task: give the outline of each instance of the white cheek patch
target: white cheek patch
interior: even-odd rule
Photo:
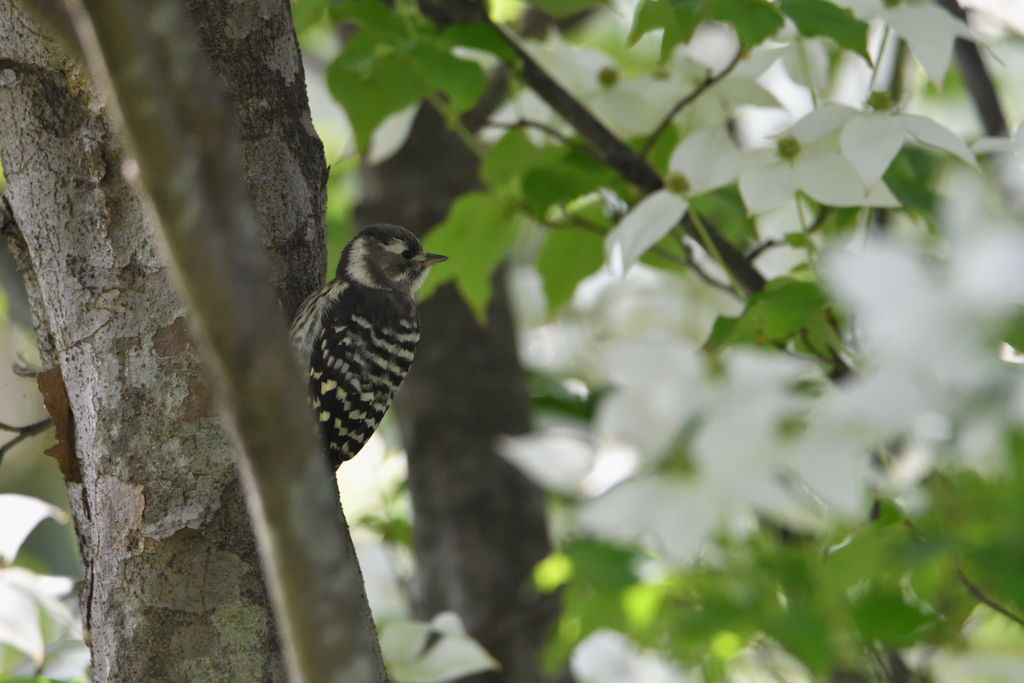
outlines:
[[[361,240],[353,244],[346,272],[349,279],[365,286],[372,287],[376,287],[377,285],[371,275],[366,262],[368,251],[367,245]]]

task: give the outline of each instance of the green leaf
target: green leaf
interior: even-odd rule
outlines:
[[[612,590],[622,589],[636,582],[637,578],[633,569],[637,555],[632,551],[606,543],[588,540],[566,544],[562,550],[572,562],[576,576],[596,587]]]
[[[486,308],[491,299],[493,274],[503,260],[516,232],[517,215],[511,201],[499,195],[475,192],[462,195],[453,205],[444,221],[429,232],[424,241],[424,250],[449,256],[450,260],[441,267],[433,268],[421,291],[421,298],[427,298],[442,284],[453,280],[459,292],[482,324],[486,322]]]
[[[831,661],[831,650],[828,640],[828,627],[811,610],[803,606],[797,605],[789,609],[783,618],[767,632],[775,638],[788,650],[800,659],[812,671],[818,674],[824,674],[829,670]]]
[[[641,0],[635,10],[632,26],[627,38],[627,44],[632,47],[637,41],[647,33],[654,30],[675,26],[675,17],[668,0]]]
[[[713,352],[730,344],[733,337],[733,332],[740,317],[718,316],[713,325],[713,328],[703,347],[707,352]]]
[[[619,188],[620,180],[615,173],[592,159],[575,152],[569,152],[556,163],[537,168],[526,173],[522,181],[522,190],[528,205],[537,216],[543,216],[548,207],[556,203],[566,204],[575,199],[603,187]]]
[[[755,221],[748,215],[736,185],[733,185],[690,198],[690,208],[718,228],[719,232],[731,243],[738,248],[743,248],[758,235]]]
[[[480,177],[488,185],[493,188],[499,186],[531,169],[554,163],[565,153],[564,148],[554,146],[536,147],[530,142],[527,133],[521,129],[515,129],[508,132],[490,149],[481,166]]]
[[[592,419],[597,406],[605,392],[593,390],[584,398],[576,394],[569,392],[561,382],[550,376],[542,373],[527,371],[527,390],[533,410],[560,414],[588,421]]]
[[[575,15],[590,9],[599,5],[607,4],[606,0],[531,0],[531,3],[554,18],[559,19]]]
[[[391,11],[386,4],[375,0],[348,0],[338,4],[330,5],[330,17],[335,22],[344,21],[354,23],[375,37],[393,44],[399,44],[409,39],[408,31],[400,18]]]
[[[408,58],[393,54],[375,61],[369,73],[363,74],[349,68],[341,59],[345,56],[344,51],[327,70],[327,83],[335,98],[342,104],[354,130],[359,150],[365,149],[376,126],[389,115],[425,97],[432,89],[419,76]]]
[[[870,62],[871,58],[867,51],[866,45],[868,25],[854,17],[851,10],[839,7],[825,0],[781,0],[780,9],[792,19],[804,36],[827,36],[833,39],[841,46],[861,55]]]
[[[1015,306],[1007,317],[1000,326],[999,335],[999,340],[1007,343],[1020,354],[1024,348],[1024,307],[1020,306]]]
[[[629,45],[634,45],[644,34],[657,29],[664,29],[661,48],[661,60],[667,59],[676,45],[689,42],[695,30],[708,16],[711,0],[643,0],[637,7],[628,40]]]
[[[828,303],[828,299],[817,284],[780,278],[769,283],[760,296],[765,309],[765,334],[771,339],[782,340],[799,331],[811,316]]]
[[[867,642],[878,641],[888,645],[899,647],[909,647],[920,640],[930,628],[933,619],[916,608],[905,603],[898,585],[872,591],[858,599],[852,607],[852,613],[861,637]]]
[[[752,296],[748,301],[746,309],[739,318],[719,317],[705,345],[706,350],[712,352],[724,347],[737,344],[782,345],[797,333],[828,305],[828,299],[817,284],[784,277],[769,282],[763,291]]]
[[[445,92],[449,97],[452,108],[457,112],[463,112],[472,107],[483,94],[487,86],[487,77],[477,63],[455,57],[446,50],[427,43],[417,43],[409,51],[415,66],[422,78],[435,89]]]
[[[441,44],[450,47],[457,45],[474,48],[490,52],[507,62],[514,62],[517,58],[517,54],[497,28],[490,24],[473,23],[455,25],[448,28],[442,35],[440,39]]]
[[[600,235],[581,229],[560,228],[550,231],[546,242],[537,264],[538,270],[542,277],[550,311],[554,312],[570,300],[579,281],[598,270],[604,262],[603,239]]]
[[[817,231],[828,238],[834,237],[848,233],[856,229],[861,223],[861,207],[829,207],[818,209],[829,211],[820,222]]]
[[[555,551],[535,565],[533,571],[534,584],[541,593],[551,593],[571,579],[574,571],[572,560],[562,552]]]
[[[919,212],[927,216],[931,216],[939,198],[932,189],[941,165],[935,154],[919,148],[904,147],[893,161],[883,176],[883,180],[900,202],[905,210]]]
[[[294,25],[296,33],[300,34],[306,29],[313,25],[318,23],[325,17],[327,6],[326,0],[298,0],[292,3],[291,8]]]
[[[359,520],[359,524],[381,535],[384,542],[391,543],[409,548],[413,547],[413,531],[409,520],[402,517],[386,518],[376,515],[365,515]]]
[[[712,14],[713,18],[717,20],[731,23],[734,27],[741,42],[745,49],[749,49],[761,43],[764,39],[773,35],[785,23],[782,15],[775,6],[766,0],[716,0]]]

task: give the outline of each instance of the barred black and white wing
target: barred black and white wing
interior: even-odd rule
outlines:
[[[319,421],[329,461],[336,467],[356,454],[377,428],[411,366],[419,336],[418,316],[410,297],[400,294],[366,290],[357,286],[347,286],[324,309],[321,318],[322,327],[313,342],[309,362],[309,386],[314,408]]]

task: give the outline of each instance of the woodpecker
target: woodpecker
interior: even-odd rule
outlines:
[[[376,430],[412,363],[420,335],[418,314],[413,297],[434,264],[447,260],[447,256],[425,253],[417,237],[400,226],[380,224],[367,227],[356,235],[343,250],[334,279],[303,302],[291,326],[291,342],[302,366],[308,374],[309,389],[328,457],[333,469],[354,456]]]

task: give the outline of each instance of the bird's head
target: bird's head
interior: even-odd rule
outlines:
[[[384,224],[376,224],[368,227],[358,233],[344,249],[335,276],[366,287],[403,292],[412,295],[419,289],[432,265],[447,260],[447,256],[425,253],[419,240],[414,234],[402,227]]]

